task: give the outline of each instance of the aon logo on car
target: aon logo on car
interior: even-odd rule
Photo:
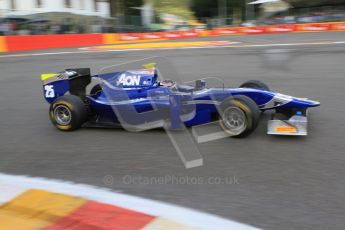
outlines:
[[[137,75],[133,75],[127,76],[124,74],[122,74],[118,80],[117,85],[130,86],[136,86],[140,84],[140,80],[141,76]]]

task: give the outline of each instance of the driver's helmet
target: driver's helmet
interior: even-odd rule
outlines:
[[[176,87],[176,82],[172,80],[168,79],[169,80],[163,80],[159,82],[159,85],[165,87],[171,88]]]
[[[159,82],[159,85],[163,87],[166,87],[174,91],[177,90],[177,83],[175,81],[168,79],[167,80],[163,80]]]

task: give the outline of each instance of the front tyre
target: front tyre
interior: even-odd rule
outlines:
[[[220,106],[220,118],[219,122],[222,129],[232,137],[244,137],[248,135],[253,132],[256,128],[258,124],[260,115],[260,110],[256,104],[253,100],[246,96],[240,95],[236,95],[224,101]]]
[[[51,105],[49,114],[52,122],[54,126],[60,130],[66,131],[70,131],[75,130],[81,127],[86,121],[88,116],[87,109],[82,99],[74,95],[66,95],[56,99]]]
[[[260,89],[268,91],[270,91],[270,88],[264,83],[260,81],[256,80],[251,80],[246,82],[241,85],[240,84],[240,88],[247,88]]]
[[[96,95],[99,94],[102,90],[102,88],[100,84],[95,85],[92,89],[91,88],[90,95],[94,96],[92,95]]]

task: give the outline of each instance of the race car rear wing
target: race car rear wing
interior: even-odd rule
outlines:
[[[84,98],[86,94],[86,87],[91,81],[91,76],[89,68],[79,68],[77,69],[67,69],[63,72],[58,73],[44,74],[41,75],[41,79],[43,86],[43,90],[44,96],[48,103],[52,103],[56,99],[64,95],[68,92],[73,95],[79,96]]]

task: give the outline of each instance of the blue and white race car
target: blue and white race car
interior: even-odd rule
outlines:
[[[274,110],[268,124],[268,134],[281,135],[307,135],[307,108],[319,106],[319,102],[303,98],[298,98],[271,91],[266,84],[256,80],[245,82],[238,88],[227,88],[223,86],[218,88],[208,88],[205,79],[196,80],[193,86],[187,85],[182,85],[170,80],[158,80],[158,70],[152,66],[141,70],[105,73],[91,76],[89,68],[68,69],[63,72],[51,74],[42,74],[41,79],[43,83],[44,97],[50,105],[49,113],[53,125],[60,130],[68,131],[77,129],[83,126],[110,127],[121,127],[131,131],[137,131],[166,126],[171,129],[180,129],[183,125],[187,127],[196,126],[218,121],[221,128],[232,137],[243,137],[253,132],[257,126],[261,113],[267,110]],[[98,82],[90,88],[91,82]]]

